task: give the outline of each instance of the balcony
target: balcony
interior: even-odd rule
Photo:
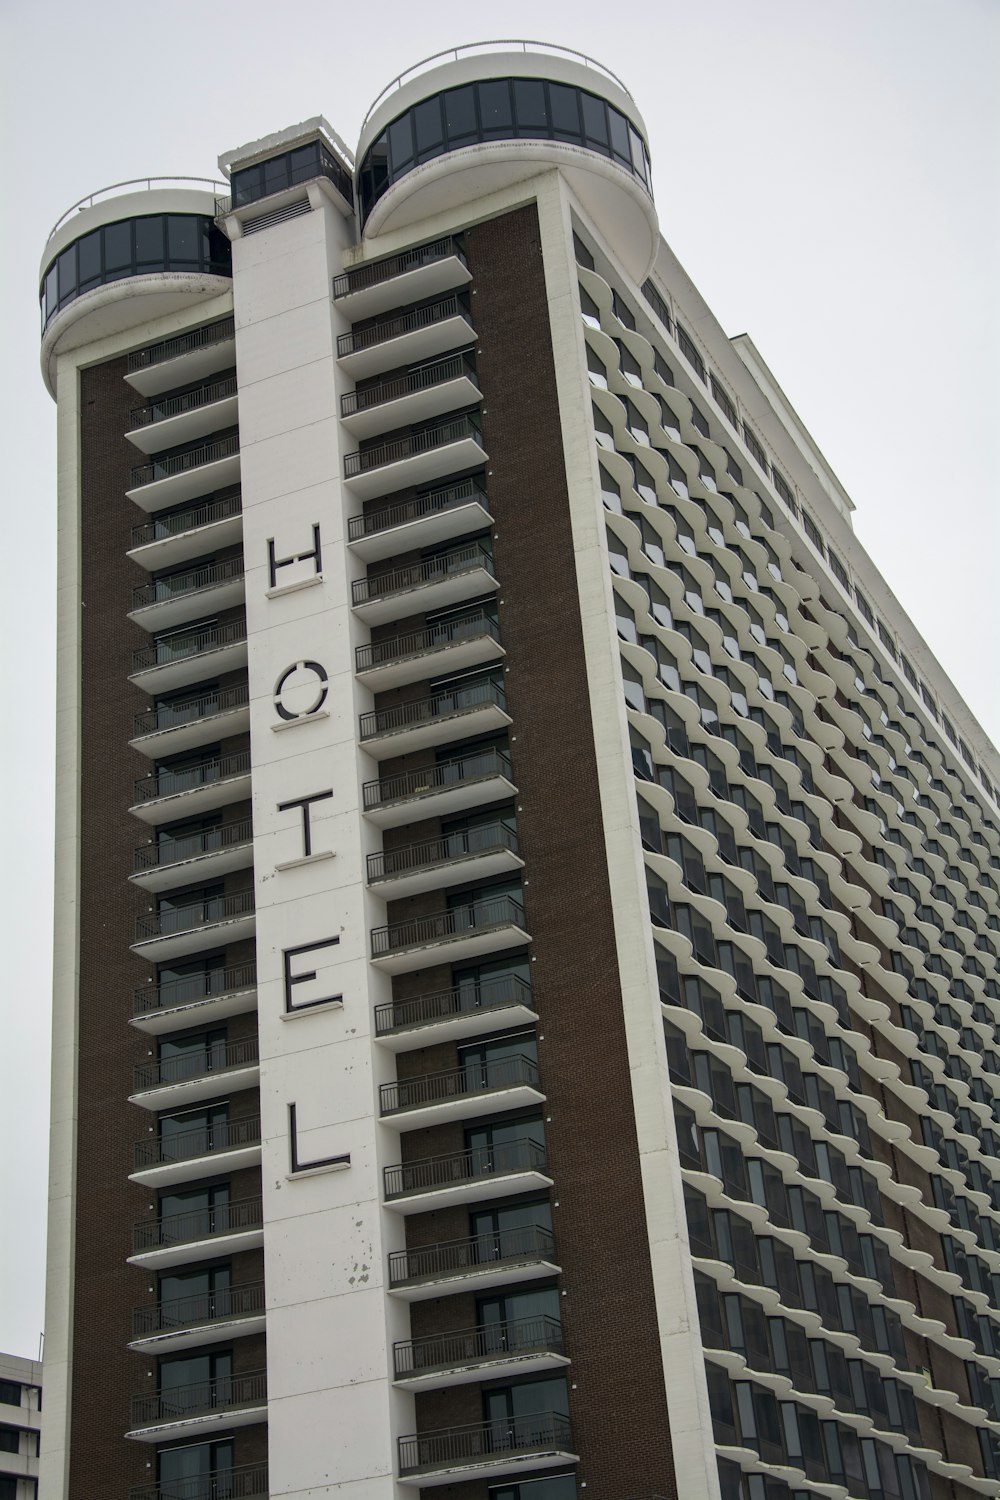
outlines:
[[[431,297],[468,283],[472,278],[463,253],[453,239],[446,238],[372,264],[358,266],[333,280],[333,297],[337,308],[355,321],[375,316],[389,309]]]
[[[548,1412],[496,1421],[435,1430],[398,1439],[399,1481],[422,1487],[502,1476],[512,1471],[518,1473],[555,1467],[576,1462],[579,1456],[573,1452],[569,1419],[561,1414]]]
[[[144,396],[153,396],[181,385],[197,381],[236,364],[234,319],[230,317],[219,322],[132,352],[128,357],[127,383]]]
[[[337,357],[343,369],[354,379],[365,379],[385,371],[428,360],[474,342],[476,336],[464,295],[452,294],[436,301],[378,321],[340,336],[337,341]]]
[[[404,567],[376,573],[354,581],[352,585],[352,609],[368,625],[379,625],[420,612],[447,608],[498,589],[491,553],[480,542],[474,542]],[[432,649],[432,643],[426,646],[415,645],[415,652]],[[363,648],[378,653],[382,646]]]
[[[171,1300],[133,1310],[130,1348],[155,1354],[225,1341],[263,1331],[265,1324],[265,1284],[261,1282]]]
[[[363,501],[409,487],[429,484],[460,471],[486,464],[487,458],[477,420],[467,415],[462,415],[363,450],[346,454],[344,460],[344,481],[353,494]]]
[[[186,904],[171,906],[136,917],[136,938],[131,947],[133,952],[151,962],[159,962],[195,953],[206,948],[238,942],[252,935],[255,927],[254,891],[248,890],[232,894],[201,898]]]
[[[238,410],[237,380],[235,374],[183,394],[167,397],[131,411],[126,438],[145,455],[182,444],[236,425]]]
[[[208,1176],[220,1175],[260,1164],[261,1154],[260,1118],[254,1117],[220,1124],[204,1125],[166,1137],[153,1134],[135,1144],[135,1166],[129,1180],[151,1187],[160,1187],[179,1182],[195,1181]]]
[[[561,1323],[555,1318],[539,1316],[467,1330],[461,1330],[393,1344],[394,1383],[409,1390],[437,1389],[497,1377],[527,1374],[568,1366]]]
[[[359,680],[374,692],[385,691],[444,672],[457,672],[484,665],[504,656],[505,652],[499,642],[499,629],[495,621],[483,611],[471,616],[446,622],[356,648],[355,669]]]
[[[129,811],[139,819],[154,826],[215,810],[250,797],[250,752],[245,750],[190,766],[163,767],[136,782],[134,790],[135,801]]]
[[[161,891],[203,878],[214,879],[235,870],[253,866],[253,832],[251,819],[245,819],[181,836],[161,835],[158,840],[139,847],[134,852],[134,870],[130,881],[146,890]]]
[[[400,899],[425,890],[439,889],[450,884],[488,878],[522,869],[524,862],[519,855],[516,831],[499,821],[453,832],[442,837],[424,840],[389,851],[377,851],[367,856],[367,878],[369,886],[387,899]]]
[[[131,1024],[147,1034],[155,1035],[219,1021],[256,1010],[257,996],[256,963],[250,962],[158,984],[150,983],[134,991]]]
[[[243,733],[249,729],[249,691],[247,683],[238,683],[223,689],[217,689],[150,707],[134,717],[132,747],[150,758],[179,753]]]
[[[413,919],[373,929],[371,933],[371,962],[387,973],[415,971],[442,963],[453,963],[503,952],[526,945],[530,940],[526,931],[523,907],[508,895],[478,901],[426,917]]]
[[[231,558],[204,566],[152,580],[133,589],[130,619],[150,632],[171,628],[202,616],[242,605],[245,597],[244,565],[242,558]]]
[[[228,434],[184,453],[158,458],[132,469],[128,498],[147,512],[153,512],[236,483],[240,477],[239,434]]]
[[[437,417],[472,406],[482,400],[474,364],[467,352],[451,355],[341,396],[340,405],[342,422],[353,436],[362,441],[382,433],[429,421]]]
[[[208,499],[204,503],[167,515],[162,515],[132,528],[128,556],[150,572],[176,565],[238,543],[242,537],[242,508],[241,493],[238,488]]]
[[[501,750],[488,749],[461,756],[420,769],[364,783],[362,790],[365,815],[379,827],[392,827],[423,819],[445,816],[512,796],[516,792],[510,760]]]
[[[559,1273],[552,1232],[538,1224],[389,1254],[389,1290],[403,1301],[419,1301],[460,1292],[512,1285]]]
[[[427,698],[361,714],[359,720],[359,737],[364,749],[376,759],[394,757],[425,748],[444,745],[473,736],[499,731],[512,723],[502,686],[488,678],[460,688],[438,693]]]
[[[475,479],[466,479],[446,489],[352,517],[348,521],[348,542],[355,554],[366,563],[424,548],[486,529],[494,521],[488,510],[485,493]]]
[[[265,1463],[213,1471],[206,1474],[167,1482],[162,1485],[156,1484],[130,1487],[128,1500],[268,1500],[270,1492],[268,1469]]]
[[[484,1034],[499,1028],[534,1022],[536,1017],[530,984],[517,974],[510,973],[414,998],[380,1005],[375,1008],[375,1036],[391,1051],[407,1051],[451,1040]]]
[[[151,694],[168,693],[210,677],[237,670],[247,665],[248,655],[245,620],[241,619],[166,637],[133,652],[133,668],[129,679],[134,685]]]
[[[133,1228],[133,1252],[128,1261],[153,1270],[225,1257],[261,1247],[263,1243],[262,1198],[254,1197],[236,1201],[224,1206],[192,1211],[138,1223]]]
[[[474,1114],[478,1117],[540,1105],[545,1097],[540,1087],[537,1064],[528,1056],[521,1055],[388,1083],[380,1086],[380,1114],[383,1122],[401,1130],[411,1130],[444,1123]]]
[[[177,1387],[168,1391],[133,1397],[128,1437],[137,1441],[157,1442],[188,1435],[200,1435],[221,1429],[248,1425],[265,1420],[267,1412],[266,1371],[261,1370],[249,1374],[231,1375],[218,1380]]]
[[[225,1044],[210,1044],[199,1054],[153,1058],[135,1067],[130,1102],[152,1110],[173,1109],[224,1093],[229,1094],[258,1086],[259,1078],[259,1046],[257,1036]]]
[[[452,1205],[460,1205],[544,1189],[552,1185],[548,1170],[545,1148],[532,1139],[525,1137],[504,1143],[473,1148],[445,1155],[383,1168],[385,1202],[387,1207],[402,1213],[421,1213]]]

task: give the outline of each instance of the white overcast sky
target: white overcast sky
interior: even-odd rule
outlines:
[[[37,267],[50,226],[75,200],[107,184],[149,174],[215,175],[218,153],[321,112],[352,146],[370,99],[400,71],[436,50],[494,35],[555,41],[595,55],[625,79],[647,121],[661,229],[728,333],[749,332],[857,505],[855,529],[987,732],[1000,733],[1000,674],[996,671],[998,362],[999,358],[1000,0],[531,0],[507,0],[489,9],[454,0],[266,4],[261,0],[174,0],[168,7],[113,0],[0,0],[0,78],[7,182],[0,259],[5,558],[0,604],[3,685],[2,980],[0,987],[0,1350],[35,1355],[42,1324],[48,1089],[54,679],[55,411],[38,375]]]

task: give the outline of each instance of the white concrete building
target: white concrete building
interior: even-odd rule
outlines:
[[[42,1414],[41,1362],[12,1355],[0,1354],[0,1500],[35,1500],[38,1493],[39,1449]]]
[[[435,1488],[459,1500],[807,1500],[964,1500],[997,1494],[1000,1477],[1000,850],[997,755],[852,533],[850,501],[750,339],[728,339],[658,231],[643,118],[622,82],[578,53],[500,44],[448,53],[395,82],[362,122],[356,158],[321,117],[220,156],[225,185],[161,182],[95,195],[59,221],[41,260],[42,365],[59,426],[60,581],[55,1042],[42,1500],[397,1499]]]

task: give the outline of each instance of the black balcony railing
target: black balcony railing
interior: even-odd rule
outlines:
[[[167,835],[134,851],[134,869],[137,874],[187,860],[248,845],[252,840],[253,827],[251,819],[247,818],[229,824],[211,827],[189,835],[177,836]]]
[[[374,882],[472,857],[503,852],[518,854],[517,832],[502,821],[454,831],[443,837],[421,841],[396,849],[371,853],[367,857],[367,880]]]
[[[412,1194],[459,1186],[485,1178],[491,1178],[526,1172],[545,1172],[547,1161],[545,1148],[528,1136],[513,1140],[383,1168],[385,1196],[388,1201]]]
[[[154,1058],[135,1066],[133,1087],[136,1092],[148,1089],[178,1084],[256,1065],[259,1059],[259,1045],[257,1036],[227,1043],[210,1043],[197,1051],[159,1058]]]
[[[365,713],[359,716],[360,739],[364,741],[397,731],[491,706],[506,712],[506,701],[503,686],[488,678],[470,682],[464,686],[435,694],[427,698]]]
[[[131,487],[136,488],[238,455],[239,451],[239,434],[232,434],[183,453],[154,459],[145,464],[134,467],[131,473]]]
[[[352,604],[360,605],[377,598],[384,598],[480,569],[492,574],[493,559],[489,550],[479,543],[471,543],[405,567],[375,573],[354,581],[352,585]]]
[[[252,1117],[240,1120],[209,1123],[167,1136],[153,1136],[135,1143],[134,1164],[136,1170],[177,1162],[190,1161],[209,1155],[214,1155],[257,1146],[261,1144],[260,1117]]]
[[[482,1011],[489,1011],[518,1006],[534,1009],[530,984],[519,975],[510,973],[403,1001],[396,1001],[377,1006],[375,1010],[376,1036],[386,1036],[397,1030],[452,1019]]]
[[[142,942],[161,937],[180,934],[241,917],[253,915],[255,910],[253,889],[225,895],[209,896],[183,904],[162,906],[158,911],[139,915],[136,919],[136,942]]]
[[[191,352],[211,347],[234,338],[234,318],[228,318],[219,322],[130,353],[128,357],[128,373],[135,373]]]
[[[338,337],[337,346],[338,357],[343,357],[426,328],[458,316],[469,318],[468,300],[458,295],[452,294],[430,304],[377,321],[361,329],[356,329]]]
[[[219,757],[190,766],[171,767],[163,766],[135,783],[134,794],[137,804],[211,785],[235,777],[249,775],[251,766],[249,749]]]
[[[341,395],[341,417],[346,418],[364,412],[465,376],[474,383],[476,379],[475,364],[464,354],[455,354],[386,380],[382,380],[363,389]]]
[[[133,722],[133,735],[138,737],[211,718],[221,714],[247,707],[249,703],[248,683],[238,683],[226,688],[216,688],[185,699],[172,699],[145,710],[135,716]]]
[[[246,623],[243,618],[202,629],[176,633],[133,651],[131,672],[136,673],[214,652],[246,641]]]
[[[363,784],[363,801],[366,812],[406,798],[473,784],[479,781],[501,777],[512,783],[513,773],[510,761],[504,753],[495,749],[489,749],[438,763],[432,766]]]
[[[414,1281],[432,1280],[525,1262],[554,1262],[555,1248],[552,1232],[543,1226],[533,1225],[433,1245],[417,1249],[390,1253],[388,1260],[390,1287],[399,1287]]]
[[[360,673],[379,667],[400,662],[467,641],[489,639],[499,643],[499,628],[496,622],[482,611],[473,615],[437,624],[419,631],[410,632],[385,640],[356,648],[356,671]]]
[[[469,1063],[462,1067],[380,1085],[380,1112],[384,1116],[458,1099],[476,1097],[495,1091],[522,1086],[539,1088],[538,1064],[530,1057],[522,1054],[484,1062]]]
[[[573,1449],[569,1418],[559,1413],[547,1412],[438,1430],[402,1437],[398,1440],[399,1474],[404,1476],[480,1462],[485,1464],[545,1451],[570,1453]]]
[[[262,1228],[262,1198],[256,1197],[236,1201],[218,1206],[189,1211],[135,1224],[133,1228],[133,1252],[138,1253],[192,1243],[212,1238],[255,1231]]]
[[[188,1329],[215,1322],[233,1320],[262,1313],[265,1307],[264,1286],[262,1282],[228,1288],[161,1302],[153,1306],[133,1309],[132,1320],[132,1337],[136,1339]]]
[[[409,250],[388,259],[357,267],[334,278],[333,287],[334,299],[381,284],[398,276],[444,259],[455,257],[466,265],[465,256],[452,238],[445,238],[428,245]]]
[[[129,425],[132,431],[190,411],[196,410],[237,395],[237,377],[233,375],[183,394],[153,401],[142,407],[133,409],[129,414]]]
[[[201,504],[142,523],[131,529],[130,547],[136,548],[192,531],[241,514],[241,489],[234,487]]]
[[[208,969],[204,972],[157,984],[151,984],[134,990],[132,1015],[136,1018],[185,1005],[238,994],[253,990],[257,982],[256,963],[252,961],[222,969]]]
[[[244,576],[244,563],[242,557],[233,557],[182,572],[151,580],[132,589],[132,609],[136,610],[180,598],[219,585],[236,580],[242,580]]]
[[[209,1471],[205,1474],[129,1488],[129,1500],[266,1500],[270,1493],[268,1468],[265,1463]]]
[[[508,1356],[550,1353],[562,1354],[564,1350],[563,1329],[558,1319],[543,1315],[466,1330],[459,1330],[394,1344],[393,1352],[395,1377],[399,1379],[481,1363]]]
[[[133,1429],[205,1416],[215,1412],[226,1413],[240,1408],[263,1406],[266,1402],[266,1371],[261,1370],[246,1374],[228,1376],[212,1381],[201,1382],[147,1395],[133,1396],[131,1408],[131,1425]]]
[[[510,897],[505,896],[477,901],[423,918],[418,918],[373,929],[371,933],[371,951],[373,959],[411,948],[472,934],[483,934],[513,926],[523,929],[525,920],[522,905]]]
[[[400,438],[345,455],[344,464],[345,479],[350,479],[379,468],[468,439],[482,447],[482,436],[478,423],[470,416],[464,415],[410,433]]]
[[[348,540],[354,542],[427,516],[472,503],[477,503],[487,510],[487,498],[485,492],[475,480],[468,479],[445,489],[350,518],[348,524]]]

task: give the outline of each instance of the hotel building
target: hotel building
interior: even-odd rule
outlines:
[[[317,117],[220,156],[224,185],[157,179],[92,195],[56,224],[41,258],[42,368],[58,421],[59,599],[54,1047],[42,1500],[405,1500],[421,1489],[452,1500],[973,1500],[1000,1492],[1000,765],[996,754],[852,532],[852,504],[751,339],[727,337],[659,232],[643,118],[624,85],[591,58],[507,42],[457,50],[397,78],[364,118],[356,155]]]

